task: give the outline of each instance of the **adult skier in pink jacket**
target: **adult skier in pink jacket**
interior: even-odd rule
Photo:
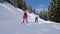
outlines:
[[[23,24],[25,20],[28,24],[28,22],[27,18],[28,18],[27,12],[24,12],[23,17]]]

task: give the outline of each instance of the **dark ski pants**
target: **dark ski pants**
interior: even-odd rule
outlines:
[[[28,24],[28,22],[27,18],[23,18],[23,24],[25,20]]]

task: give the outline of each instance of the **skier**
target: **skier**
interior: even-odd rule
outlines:
[[[23,17],[23,24],[25,20],[28,24],[27,18],[28,18],[27,12],[24,12]]]
[[[38,22],[38,15],[35,15],[35,23]]]

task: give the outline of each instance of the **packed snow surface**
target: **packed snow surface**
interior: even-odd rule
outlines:
[[[24,24],[22,21],[23,19],[22,18],[24,11],[18,8],[13,6],[10,4],[6,2],[2,3],[0,3],[0,34],[60,34],[60,24],[54,22],[48,21],[46,21],[40,18],[37,20],[39,20],[38,23],[35,23],[34,19],[35,21],[35,15],[32,13],[28,13],[27,11],[28,15],[28,23],[25,22]]]

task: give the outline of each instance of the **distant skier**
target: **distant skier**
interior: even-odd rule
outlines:
[[[38,15],[35,15],[35,23],[38,22]]]
[[[23,17],[23,24],[25,20],[28,24],[28,22],[27,18],[28,18],[27,12],[24,12]]]

